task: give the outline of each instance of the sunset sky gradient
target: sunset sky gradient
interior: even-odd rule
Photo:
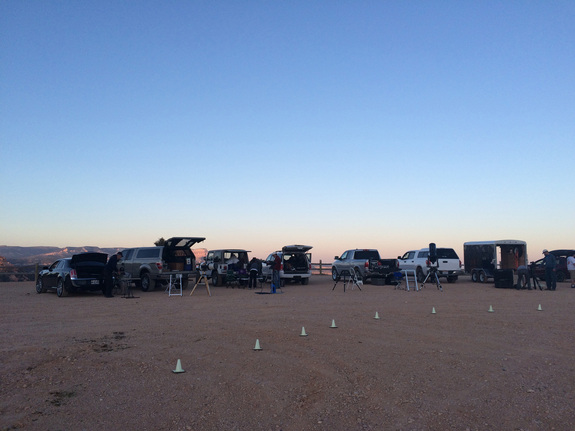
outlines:
[[[527,241],[530,261],[541,257],[541,248],[574,248],[575,88],[575,2],[569,1],[99,1],[95,2],[7,0],[0,2],[0,244],[18,246],[80,246],[121,247],[150,245],[161,236],[206,236],[205,248],[245,248],[260,258],[286,244],[312,244],[313,261],[330,261],[347,248],[378,248],[386,258],[435,242],[438,246],[455,248],[461,258],[464,241],[518,239]]]

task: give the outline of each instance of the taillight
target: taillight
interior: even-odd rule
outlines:
[[[70,272],[70,278],[74,280],[78,279],[77,278],[77,271],[74,269],[73,268]]]
[[[156,265],[157,269],[161,271],[163,268],[163,266],[161,262],[156,262]]]
[[[427,260],[426,261],[426,265],[429,266],[431,265],[431,263],[429,259]]]
[[[460,259],[459,262],[459,267],[462,268],[462,263]]]
[[[364,264],[365,269],[366,268],[369,268],[369,260],[366,260]]]

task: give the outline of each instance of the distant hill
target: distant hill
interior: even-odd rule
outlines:
[[[93,246],[75,247],[66,247],[62,248],[45,246],[31,247],[10,246],[0,245],[0,258],[3,256],[4,260],[0,259],[1,265],[10,265],[21,266],[34,264],[38,263],[42,265],[47,265],[61,258],[70,257],[75,254],[86,252],[100,252],[112,255],[123,248],[102,248]]]

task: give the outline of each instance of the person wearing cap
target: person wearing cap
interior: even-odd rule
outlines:
[[[575,288],[575,251],[573,251],[573,253],[567,259],[567,268],[570,274],[571,284],[571,288]]]
[[[112,290],[113,292],[113,275],[118,272],[117,263],[123,256],[122,252],[117,252],[115,255],[111,256],[105,266],[104,271],[104,283],[105,281],[104,296],[108,298],[113,297]]]
[[[544,254],[543,262],[545,269],[545,275],[547,290],[552,290],[552,291],[556,290],[556,268],[557,262],[555,256],[546,249],[544,249],[542,253]]]

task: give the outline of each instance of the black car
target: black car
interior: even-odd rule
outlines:
[[[562,282],[570,278],[570,274],[567,268],[567,257],[572,256],[575,250],[562,249],[560,250],[553,250],[549,252],[549,253],[554,255],[557,261],[556,272],[557,282]],[[545,281],[545,269],[543,263],[543,258],[531,263],[531,267],[534,271],[534,275],[539,279]]]
[[[107,254],[94,252],[73,255],[71,258],[65,258],[58,260],[50,265],[43,268],[38,275],[36,286],[37,293],[41,293],[51,290],[56,290],[58,297],[66,296],[78,290],[95,291],[103,291],[104,287],[104,281],[103,272],[107,259]]]

